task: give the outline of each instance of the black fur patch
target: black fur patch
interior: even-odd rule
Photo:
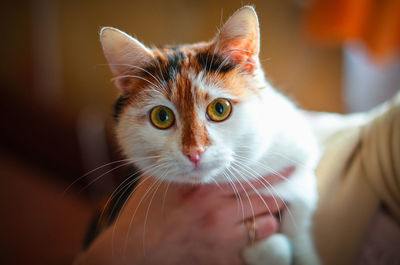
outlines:
[[[152,65],[147,67],[142,73],[145,77],[155,81],[153,83],[157,84],[164,81],[167,83],[171,81],[175,80],[176,76],[181,70],[181,64],[185,57],[183,53],[178,51],[174,53],[167,56],[167,63],[161,59],[156,59],[159,60]],[[160,80],[154,80],[154,76]]]
[[[166,82],[169,82],[175,79],[177,74],[181,71],[181,63],[184,59],[185,57],[183,53],[181,52],[177,52],[173,54],[167,56],[168,60],[167,66],[166,66],[164,78]]]
[[[173,50],[174,51],[178,51],[180,48],[180,46],[171,46],[166,48]]]
[[[232,70],[236,67],[236,64],[220,55],[216,54],[212,54],[208,52],[203,52],[205,53],[198,53],[196,57],[198,62],[206,71],[210,72],[214,72],[218,71],[220,73],[224,73],[228,72]]]
[[[129,97],[120,96],[117,100],[114,105],[114,112],[113,117],[116,122],[118,122],[119,115],[121,114],[122,110],[125,106],[127,104],[128,98]]]

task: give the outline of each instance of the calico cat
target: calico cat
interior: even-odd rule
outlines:
[[[316,180],[313,172],[318,156],[316,144],[310,131],[294,104],[275,90],[266,80],[259,61],[260,39],[258,18],[252,6],[244,6],[231,16],[213,40],[194,44],[160,48],[149,48],[130,36],[114,28],[106,27],[101,29],[100,36],[103,49],[120,92],[120,97],[116,104],[116,135],[120,146],[126,157],[138,161],[134,164],[144,172],[153,165],[160,165],[148,174],[166,181],[189,183],[233,182],[246,181],[270,174],[278,174],[296,165],[295,169],[288,179],[259,191],[283,198],[289,205],[282,218],[281,231],[265,240],[250,246],[244,251],[243,256],[247,264],[320,264],[313,246],[310,229],[312,216],[317,202]]]

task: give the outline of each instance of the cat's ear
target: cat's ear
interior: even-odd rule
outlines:
[[[258,59],[260,46],[260,36],[258,18],[253,6],[244,6],[238,10],[228,19],[214,40],[214,43],[216,50],[226,56],[230,57],[232,61],[241,64],[246,71],[253,72],[256,67],[258,67],[259,61]]]
[[[100,31],[100,39],[104,53],[116,81],[116,86],[122,90],[124,90],[129,82],[124,82],[125,79],[123,75],[131,74],[136,70],[140,69],[151,63],[153,56],[152,51],[136,39],[121,31],[115,28],[109,27],[103,27]]]

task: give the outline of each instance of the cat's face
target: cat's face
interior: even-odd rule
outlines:
[[[256,124],[254,112],[263,111],[258,98],[259,90],[266,84],[258,61],[259,45],[259,33],[257,17],[252,7],[244,7],[235,13],[227,22],[212,42],[158,49],[149,49],[131,37],[122,32],[112,28],[102,28],[101,39],[104,51],[121,92],[121,96],[116,105],[117,137],[124,154],[129,158],[144,172],[162,179],[180,182],[199,182],[224,181],[228,169],[239,153],[248,156],[257,155]]]

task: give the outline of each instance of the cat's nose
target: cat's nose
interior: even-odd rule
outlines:
[[[192,147],[194,148],[190,148],[185,154],[189,160],[190,161],[194,163],[197,167],[197,165],[201,158],[201,156],[205,149],[203,148],[205,147]]]

